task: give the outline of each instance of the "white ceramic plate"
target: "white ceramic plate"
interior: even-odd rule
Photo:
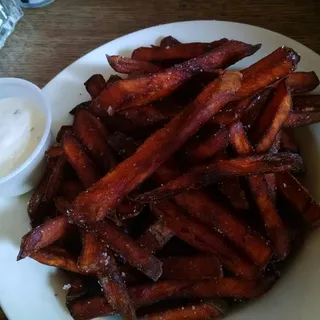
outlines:
[[[147,46],[160,40],[163,36],[172,35],[183,42],[202,41],[206,42],[225,37],[254,44],[263,43],[262,49],[252,57],[246,58],[233,68],[244,68],[282,45],[290,46],[303,56],[298,68],[305,71],[314,70],[320,75],[320,56],[297,42],[282,35],[260,28],[237,23],[214,21],[191,21],[157,26],[136,32],[119,38],[100,47],[84,56],[57,75],[43,90],[51,104],[54,136],[62,124],[67,124],[72,120],[67,112],[77,104],[88,99],[83,83],[94,73],[101,73],[107,77],[112,71],[106,62],[105,53],[127,55],[135,48],[142,45]],[[26,210],[26,206],[29,195],[13,199],[0,199],[0,303],[10,320],[34,319],[64,320],[71,318],[65,308],[65,293],[62,289],[67,280],[53,268],[42,265],[30,259],[15,262],[21,238],[29,229],[29,221]],[[320,308],[318,300],[320,295],[320,232],[316,231],[309,238],[301,252],[287,272],[269,293],[262,298],[228,317],[229,320],[268,319],[303,319],[314,320],[319,319]],[[320,168],[319,164],[320,141],[320,133],[318,124],[297,132],[303,155],[309,171],[307,179],[308,184],[316,198],[320,200]]]

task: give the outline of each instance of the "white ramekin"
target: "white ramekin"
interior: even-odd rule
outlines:
[[[44,154],[51,143],[51,110],[41,90],[35,85],[23,79],[11,78],[0,78],[0,99],[16,97],[31,99],[35,101],[43,110],[45,115],[45,128],[42,137],[39,141],[39,143],[35,149],[25,161],[20,166],[4,177],[0,178],[0,196],[15,196],[23,194],[34,188],[38,183],[41,178],[45,167]],[[5,150],[0,150],[0,152],[5,152]],[[1,109],[0,111],[0,117],[1,115]]]

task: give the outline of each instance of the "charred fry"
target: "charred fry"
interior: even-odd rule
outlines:
[[[153,73],[160,71],[162,67],[152,63],[143,61],[140,61],[134,58],[132,58],[132,59],[120,56],[108,56],[107,54],[107,58],[110,65],[115,71],[120,73],[129,74],[135,72],[141,72],[142,74]]]
[[[162,258],[161,261],[163,264],[163,273],[161,279],[185,280],[189,279],[191,280],[195,279],[199,280],[200,279],[221,278],[223,275],[222,266],[218,259],[213,256],[207,255],[197,255],[199,256],[181,257],[176,257]]]
[[[316,200],[312,197],[308,191],[291,173],[285,172],[286,173],[277,174],[277,184],[280,191],[285,197],[298,211],[307,222],[311,226],[318,226],[320,219],[320,207]]]
[[[99,96],[93,102],[92,108],[96,114],[103,115],[107,115],[116,111],[120,111],[132,107],[140,106],[167,96],[197,73],[205,71],[209,72],[213,72],[220,68],[228,66],[243,58],[256,52],[261,46],[252,46],[241,42],[233,41],[229,41],[219,47],[201,56],[172,67],[163,71],[158,72],[154,74],[136,79],[118,81],[108,88],[104,89]]]
[[[192,320],[213,319],[219,319],[223,316],[223,312],[220,307],[213,302],[203,302],[205,303],[191,304],[193,305],[183,306],[178,308],[156,313],[152,313],[145,316],[141,319],[148,320],[181,320],[188,319]]]
[[[129,262],[133,266],[155,281],[161,276],[162,271],[161,262],[137,244],[128,236],[117,228],[111,221],[104,221],[90,226],[92,232],[102,241]]]
[[[303,93],[311,91],[315,89],[319,84],[319,79],[313,70],[312,72],[296,72],[292,73],[286,78],[286,82],[291,91],[292,92],[296,94],[299,93]]]
[[[195,167],[191,170],[176,179],[171,181],[165,185],[154,190],[136,197],[136,201],[147,202],[152,202],[176,195],[182,192],[194,189],[197,189],[215,182],[219,179],[232,176],[242,176],[253,175],[286,171],[297,171],[303,169],[303,165],[301,157],[297,154],[283,153],[279,153],[275,155],[270,154],[242,157],[234,158],[236,159],[215,161],[207,165]]]
[[[164,220],[160,219],[157,222],[152,225],[137,239],[137,243],[144,248],[149,252],[154,253],[159,250],[173,237],[174,233],[167,226]]]
[[[251,128],[249,134],[251,140],[255,147],[257,152],[262,153],[268,151],[272,145],[277,135],[288,116],[292,106],[292,100],[285,81],[283,81],[278,84],[274,96],[270,102]]]
[[[87,111],[82,109],[77,112],[74,118],[73,128],[76,135],[87,149],[96,161],[104,170],[104,172],[108,172],[111,168],[115,166],[116,161],[108,144],[106,140],[107,136],[108,135],[104,133],[106,136],[105,138],[99,129],[99,128],[104,126],[100,123],[99,127],[95,124],[100,121]]]
[[[50,220],[49,220],[43,224],[33,229],[25,235],[22,239],[22,241],[19,254],[17,259],[19,260],[24,258],[28,256],[32,253],[40,249],[52,244],[56,241],[62,238],[69,230],[69,224],[67,218],[64,216],[59,216],[55,218]]]
[[[242,280],[235,278],[223,278],[215,280],[205,280],[188,287],[183,290],[185,295],[205,298],[224,297],[230,297],[238,299],[259,297],[264,293],[268,291],[275,281],[275,277],[270,277],[259,280]]]
[[[175,38],[171,36],[167,36],[162,39],[160,43],[160,47],[172,47],[176,45],[180,44],[182,43]]]
[[[219,190],[228,200],[235,209],[241,210],[245,210],[249,209],[249,204],[244,191],[243,191],[241,187],[239,178],[235,177],[236,178],[225,179],[219,182],[218,185]]]
[[[100,176],[97,170],[92,161],[85,152],[83,148],[76,139],[73,135],[65,134],[62,141],[63,148],[69,162],[76,172],[84,187],[88,187],[92,185],[96,181],[98,180]]]
[[[273,200],[269,193],[268,186],[263,176],[257,175],[253,175],[248,178],[249,185],[255,201],[258,207],[268,235],[274,247],[275,253],[280,260],[283,260],[288,254],[290,250],[289,236],[278,213]],[[236,126],[233,126],[230,136],[231,143],[236,152],[241,155],[252,153],[252,148],[246,136],[243,128],[240,123]]]
[[[45,152],[45,154],[46,158],[51,159],[56,159],[64,155],[64,151],[63,150],[60,146],[56,145],[52,146]]]
[[[52,245],[45,248],[40,249],[37,251],[30,254],[31,258],[43,264],[56,267],[62,269],[76,273],[84,274],[78,267],[75,259],[72,255],[62,248]]]
[[[211,158],[215,154],[219,151],[225,148],[229,141],[229,133],[226,127],[222,127],[215,133],[210,136],[204,141],[199,144],[193,148],[189,148],[186,152],[186,157],[187,155],[188,160],[194,163],[200,163],[207,159]]]
[[[51,201],[56,195],[60,185],[65,167],[66,167],[67,161],[66,157],[63,154],[58,160],[51,172],[45,194],[43,198],[44,201]]]
[[[134,50],[131,57],[136,60],[145,61],[154,61],[177,60],[188,60],[197,57],[206,53],[211,50],[216,48],[229,41],[225,38],[220,40],[214,41],[210,43],[190,43],[180,44],[176,43],[174,46],[164,47],[163,46],[157,47],[140,47]]]
[[[106,82],[103,76],[99,74],[94,74],[96,75],[91,76],[84,84],[88,93],[89,93],[92,99],[96,98],[104,88],[106,86]]]

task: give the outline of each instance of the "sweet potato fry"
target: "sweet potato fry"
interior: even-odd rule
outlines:
[[[217,202],[209,198],[206,194],[199,192],[187,192],[177,196],[173,199],[177,204],[189,212],[189,213],[224,235],[237,246],[241,248],[245,251],[255,264],[262,267],[266,264],[270,256],[270,250],[264,240],[257,234],[253,232],[240,221],[229,213],[226,209]],[[138,240],[141,245],[147,248],[152,248],[152,252],[158,251],[173,235],[166,225],[163,225],[164,221],[160,220],[155,225],[150,227]],[[165,183],[179,176],[179,170],[176,170],[175,165],[172,161],[159,167],[153,177],[158,183]],[[126,139],[122,144],[118,144],[118,148],[120,148],[129,155],[134,152],[135,145],[133,140]]]
[[[290,74],[286,79],[287,86],[288,86],[291,92],[296,94],[299,93],[303,93],[311,91],[315,89],[319,84],[319,79],[316,74],[316,73],[312,71],[310,72],[295,72]]]
[[[173,237],[174,233],[167,226],[165,221],[161,219],[158,220],[158,221],[153,224],[137,239],[137,243],[144,248],[149,252],[153,254],[154,253],[159,250],[162,249],[165,244]]]
[[[107,274],[103,276],[98,274],[99,283],[109,304],[124,318],[122,319],[132,320],[136,319],[135,309],[133,304],[130,298],[125,284],[121,276],[118,268],[117,263],[113,255],[113,254],[109,255],[108,270]]]
[[[142,74],[153,73],[160,71],[162,67],[152,63],[144,61],[140,61],[136,59],[132,59],[120,56],[115,55],[113,56],[108,56],[107,54],[107,58],[110,65],[115,71],[120,73],[129,74],[135,72],[141,72]]]
[[[74,320],[87,320],[92,319],[98,317],[112,315],[116,313],[104,297],[98,296],[96,297],[79,299],[68,302],[67,305],[69,311]]]
[[[236,91],[239,88],[241,79],[238,73],[232,73],[225,74],[207,87],[192,104],[167,124],[164,128],[159,130],[145,141],[136,153],[121,163],[112,171],[92,187],[85,192],[80,194],[74,202],[75,208],[73,220],[78,220],[95,221],[103,219],[108,213],[112,209],[131,191],[140,183],[150,176],[153,172],[177,150],[185,143],[187,139],[199,129],[203,123],[204,123],[227,102],[233,99]],[[118,181],[122,181],[120,185]]]
[[[194,283],[191,281],[177,281],[171,280],[169,281],[164,281],[158,282],[154,284],[147,284],[129,288],[129,293],[135,305],[140,306],[150,305],[161,300],[167,299],[181,293],[184,288]],[[101,300],[103,299],[97,297],[89,299],[83,299],[79,301],[74,301],[67,305],[71,314],[75,319],[89,319],[96,316],[100,315],[104,316],[109,315],[115,313],[105,299]]]
[[[284,127],[297,127],[319,122],[320,120],[320,95],[309,95],[305,96],[293,96],[293,105],[292,110],[289,115],[284,124]]]
[[[104,88],[106,84],[106,82],[104,78],[101,74],[95,74],[89,78],[84,84],[86,88],[87,92],[88,92],[92,99],[96,98]]]
[[[312,197],[308,190],[290,173],[286,172],[286,173],[277,174],[277,182],[278,188],[282,195],[286,198],[288,202],[292,204],[302,216],[307,223],[312,227],[319,225],[320,217],[320,207],[316,200]]]
[[[283,125],[286,128],[293,128],[300,127],[320,122],[320,111],[316,112],[315,112],[294,111],[289,114],[287,119],[286,120]]]
[[[230,135],[230,141],[233,148],[237,155],[249,155],[254,153],[254,149],[250,143],[248,139],[242,123],[240,122],[236,122],[238,123],[233,123],[230,127],[229,131]]]
[[[175,197],[174,200],[178,205],[189,212],[189,214],[197,218],[205,224],[223,235],[231,241],[234,245],[243,250],[255,265],[260,268],[264,268],[271,256],[271,251],[266,241],[257,233],[253,231],[246,225],[217,201],[202,192],[195,191],[183,193]]]
[[[121,221],[124,220],[135,217],[136,216],[141,212],[144,207],[144,205],[142,204],[131,200],[125,199],[126,200],[122,201],[116,209],[116,215],[117,219]]]
[[[69,201],[73,201],[80,193],[82,190],[83,192],[83,187],[80,181],[75,179],[73,180],[66,180],[61,184],[60,185],[58,192],[59,195],[63,197],[67,200]]]
[[[117,131],[118,132],[115,132],[109,137],[108,142],[113,149],[124,159],[130,156],[135,153],[139,145],[135,140],[121,132]]]
[[[73,256],[64,249],[53,245],[38,250],[29,255],[31,258],[41,263],[50,266],[52,266],[76,273],[84,274],[83,273],[77,266],[76,260]]]
[[[67,164],[67,160],[65,156],[63,155],[58,159],[56,164],[53,168],[50,174],[49,179],[44,197],[43,196],[43,201],[51,201],[56,195],[63,177],[63,171],[64,171]]]
[[[299,230],[302,236],[301,225],[320,225],[320,206],[290,172],[305,169],[296,147],[286,135],[285,128],[296,127],[320,121],[320,95],[298,95],[312,90],[320,84],[315,72],[294,72],[301,57],[290,48],[282,47],[240,72],[231,72],[224,69],[258,50],[260,45],[253,46],[239,41],[223,39],[209,43],[182,43],[170,36],[163,39],[159,46],[141,47],[134,51],[131,58],[107,56],[111,66],[129,76],[125,80],[118,76],[111,76],[107,81],[99,74],[93,75],[85,84],[92,100],[78,105],[69,112],[75,116],[74,126],[63,126],[58,133],[57,144],[47,152],[47,173],[29,202],[28,209],[34,229],[23,237],[18,260],[28,256],[42,263],[63,269],[70,275],[72,284],[67,296],[67,305],[74,319],[86,319],[117,314],[126,319],[137,320],[136,311],[147,319],[196,319],[219,318],[224,315],[224,310],[213,300],[220,296],[229,299],[253,299],[266,292],[274,284],[277,265],[270,258],[285,259]],[[289,217],[290,208],[301,214]],[[246,197],[250,191],[252,195],[249,204]],[[145,192],[145,188],[155,186],[154,190]],[[255,208],[260,212],[260,216],[253,215]],[[253,144],[246,138],[248,130]],[[240,218],[235,210],[243,210]],[[253,199],[257,205],[250,208]],[[213,183],[209,188],[198,190]],[[228,199],[232,207],[224,202]],[[153,202],[151,207],[144,205]]]
[[[187,60],[198,57],[210,51],[211,50],[219,47],[229,41],[225,38],[220,40],[214,41],[210,43],[190,43],[176,44],[172,47],[162,47],[164,46],[156,47],[140,47],[134,50],[132,54],[131,58],[135,60],[146,61],[159,61],[161,62],[167,60]]]
[[[140,128],[141,127],[147,127],[152,126],[156,124],[163,123],[167,120],[168,120],[172,117],[162,112],[161,111],[161,110],[157,108],[152,105],[147,105],[141,107],[137,109],[132,108],[132,109],[125,110],[120,114],[122,115],[127,119],[131,121],[134,125]]]
[[[129,292],[131,297],[136,305],[140,306],[144,306],[151,305],[157,302],[175,297],[183,297],[183,290],[189,286],[193,285],[197,281],[191,280],[162,280],[164,281],[159,281],[155,283],[148,284],[144,284],[136,286],[129,288]]]
[[[213,117],[212,122],[215,123],[219,124],[222,126],[226,126],[237,120],[239,116],[247,110],[252,108],[252,103],[254,103],[257,99],[258,98],[253,99],[250,97],[247,98],[233,103],[229,104],[217,114],[217,115]]]
[[[122,197],[133,189],[142,179],[146,178],[149,174],[144,177],[140,174],[136,176],[136,182],[129,188],[118,193],[120,199],[115,199],[115,192],[111,198],[99,191],[99,185],[105,190],[104,185],[109,185],[109,189],[113,189],[109,183],[118,175],[130,163],[130,171],[137,161],[143,150],[148,150],[148,154],[153,154],[153,149],[150,144],[154,147],[158,154],[162,156],[159,144],[154,144],[154,140],[163,135],[164,132],[160,130],[146,141],[136,154],[119,166],[111,173],[102,179],[99,183],[94,186],[94,190],[90,189],[86,195],[82,194],[75,200],[75,204],[77,215],[82,215],[81,212],[87,212],[94,219],[100,219],[99,215],[103,218],[107,211],[111,210]],[[255,64],[244,71],[247,81],[246,85],[241,87],[241,95],[237,94],[238,97],[254,94],[258,90],[271,83],[277,80],[277,77],[284,76],[293,71],[300,58],[293,50],[286,48],[280,48],[270,55]],[[199,97],[195,100],[195,104],[193,104],[178,116],[173,119],[166,127],[163,142],[168,141],[172,142],[171,135],[173,127],[182,120],[179,119],[190,113],[191,109],[194,109],[196,105],[200,103],[213,86],[222,80],[219,79],[207,87]],[[174,151],[168,150],[168,154],[163,161],[154,161],[153,157],[148,158],[157,165],[164,161],[185,142],[187,138],[198,130],[201,125],[198,121],[198,126],[188,135],[182,134],[179,127],[179,134],[173,134],[172,137],[184,137],[181,140],[175,139],[175,144],[171,143],[170,145]],[[221,108],[216,105],[215,112],[210,113],[210,118]],[[101,205],[95,208],[93,203],[98,204],[97,197],[99,197]],[[230,97],[222,104],[225,104],[229,100],[234,99]],[[236,91],[234,84],[228,87],[232,87]],[[183,121],[185,125],[189,125],[187,121]],[[210,96],[215,97],[211,91]],[[153,171],[157,168],[151,169],[147,171]],[[110,201],[105,201],[108,197]],[[196,118],[194,116],[188,118]],[[100,210],[100,214],[96,213]],[[258,81],[255,81],[257,76]],[[201,119],[203,123],[206,122]],[[92,211],[96,212],[94,215]],[[202,105],[202,111],[204,110]],[[256,74],[258,71],[259,75]]]
[[[148,320],[183,320],[188,319],[193,320],[216,319],[221,319],[224,314],[222,309],[213,302],[201,302],[199,303],[195,303],[191,305],[185,305],[181,307],[168,310],[160,312],[148,314],[141,319]]]
[[[121,264],[119,265],[119,269],[121,272],[121,276],[128,287],[129,286],[133,286],[148,281],[146,277],[139,271],[127,263],[123,264]]]
[[[274,96],[270,102],[265,109],[254,123],[249,132],[250,139],[253,144],[256,148],[256,152],[262,153],[268,151],[273,143],[275,139],[283,124],[287,118],[292,107],[292,100],[285,81],[283,81],[278,84]]]
[[[63,148],[69,162],[76,172],[84,187],[86,188],[92,185],[96,181],[100,178],[100,176],[95,166],[92,161],[85,152],[83,148],[76,139],[76,138],[69,134],[65,134],[63,138],[62,143]]]
[[[290,250],[289,236],[278,213],[273,200],[269,193],[268,186],[263,176],[257,175],[253,175],[248,178],[249,185],[255,201],[259,209],[260,214],[263,220],[268,235],[273,245],[275,253],[278,259],[283,260],[288,254]],[[233,147],[238,154],[243,155],[252,153],[252,147],[245,134],[243,126],[242,127],[240,122],[237,126],[234,126],[230,132],[230,140]]]
[[[259,273],[255,267],[249,263],[231,248],[227,244],[223,238],[205,225],[197,221],[193,218],[185,217],[182,211],[172,203],[168,201],[163,201],[152,206],[153,213],[160,218],[164,219],[169,227],[175,234],[179,238],[201,251],[215,255],[220,260],[223,265],[236,275],[240,277],[250,279],[259,277]]]
[[[253,93],[258,91],[258,88],[262,89],[284,77],[295,70],[296,67],[300,60],[300,56],[293,50],[287,47],[280,47],[270,54],[257,62],[246,69],[242,71],[243,77],[243,83],[240,89],[237,93],[239,99],[247,97]]]
[[[117,265],[117,263],[112,252],[92,234],[85,231],[82,236],[83,242],[83,249],[78,261],[78,264],[80,268],[87,272],[96,273],[99,281],[99,283],[109,304],[126,319],[136,319],[135,310],[131,301]]]
[[[287,47],[281,47],[241,72],[243,75],[243,83],[240,90],[237,93],[239,100],[246,98],[259,91],[260,90],[264,89],[273,83],[283,78],[295,70],[296,67],[300,60],[300,56],[293,50]],[[224,109],[230,114],[225,118],[233,121],[240,118],[242,114],[249,105],[244,101],[237,103],[228,104]],[[223,111],[218,115],[217,113],[217,120],[222,115]],[[230,122],[221,124],[232,124]]]
[[[278,148],[282,151],[294,153],[298,153],[299,151],[298,147],[292,139],[288,133],[282,130],[280,136],[280,148]]]
[[[233,207],[238,210],[245,210],[249,209],[249,204],[244,191],[241,187],[239,178],[236,177],[232,178],[224,179],[218,182],[218,188],[221,193],[225,196]]]
[[[110,248],[120,255],[126,260],[133,266],[155,281],[161,276],[162,270],[161,262],[137,244],[127,235],[121,231],[110,221],[105,221],[97,223],[90,226],[90,230],[106,244],[110,246]]]
[[[122,78],[118,75],[111,75],[107,81],[107,83],[106,81],[107,86],[112,84],[120,80],[122,80]]]
[[[253,176],[249,178],[249,182],[250,188],[253,194],[266,228],[269,236],[273,244],[275,253],[278,259],[283,260],[288,254],[290,250],[289,236],[287,231],[284,226],[282,221],[271,198],[268,193],[268,187],[264,179],[260,176]]]
[[[50,176],[50,172],[47,171],[44,176],[42,180],[34,191],[28,203],[27,211],[31,221],[31,223],[36,220],[37,220],[39,213],[40,206],[45,195],[47,188]]]
[[[320,95],[303,95],[299,96],[294,96],[293,99],[293,103],[292,112],[307,112],[305,113],[319,112],[320,110]]]
[[[91,101],[86,101],[79,104],[69,111],[69,114],[74,115],[75,115],[78,110],[81,109],[89,110],[90,108],[91,102],[93,101],[89,100]],[[72,127],[71,125],[70,127]]]
[[[231,103],[224,108],[225,112],[223,110],[216,116],[214,120],[221,124],[228,125],[232,122],[240,118],[247,108],[250,109],[249,99],[241,100],[265,88],[294,71],[301,57],[296,52],[289,48],[285,47],[281,47],[276,50],[264,58],[242,71],[244,77],[243,81],[245,82],[241,87],[238,93],[239,102]]]
[[[291,49],[283,47],[278,49],[269,55],[259,61],[242,72],[244,76],[243,80],[246,84],[242,84],[241,88],[238,93],[239,98],[252,95],[260,89],[264,89],[265,87],[282,78],[295,69],[300,58],[297,53]],[[263,90],[263,93],[259,94],[252,100],[249,98],[239,102],[229,104],[214,117],[213,121],[224,125],[228,125],[242,116],[242,114],[246,114],[245,110],[253,110],[243,120],[245,125],[250,126],[253,121],[257,116],[259,112],[264,106],[265,103],[268,99],[271,89]],[[212,145],[218,142],[213,141],[212,140],[209,144]],[[203,142],[204,146],[207,142]]]
[[[114,310],[118,312],[126,319],[136,319],[134,306],[129,296],[127,289],[120,272],[117,263],[113,254],[106,246],[99,241],[91,233],[83,233],[83,248],[82,253],[79,259],[79,266],[87,272],[93,272],[97,274],[97,278],[107,300]]]
[[[104,272],[106,269],[105,261],[108,256],[107,251],[107,247],[100,242],[96,237],[96,236],[89,232],[82,231],[81,235],[82,241],[82,250],[80,255],[78,259],[78,265],[84,272],[89,273],[93,273]]]
[[[67,303],[72,301],[73,300],[80,298],[84,296],[88,293],[88,287],[85,282],[82,276],[73,276],[72,280],[70,282],[70,288],[69,288],[67,293],[66,298]]]
[[[155,284],[140,285],[129,289],[130,294],[134,301],[139,301],[139,305],[145,305],[171,297],[177,298],[184,297],[210,298],[227,297],[239,299],[258,297],[270,289],[275,280],[274,276],[258,280],[246,280],[235,278],[223,278],[214,280],[190,281],[182,281],[178,282],[174,280],[161,281]],[[166,290],[170,294],[165,296]]]
[[[261,280],[243,280],[235,278],[224,278],[216,280],[192,281],[178,281],[172,280],[162,281],[152,284],[147,284],[129,288],[129,292],[132,299],[137,306],[142,306],[149,305],[162,300],[170,298],[197,297],[202,297],[210,299],[220,297],[227,297],[239,299],[254,298],[259,296],[269,290],[275,280],[272,276]],[[86,299],[71,302],[68,305],[69,311],[74,318],[80,320],[89,319],[93,317],[110,315],[114,313],[110,307],[103,298],[97,297]]]
[[[59,216],[55,218],[47,221],[41,225],[33,229],[23,236],[21,244],[19,253],[17,259],[18,260],[22,259],[26,257],[40,249],[52,244],[56,241],[62,238],[69,230],[69,224],[67,218],[64,216]]]
[[[221,278],[223,276],[223,272],[222,267],[220,261],[216,257],[208,255],[197,255],[199,256],[177,257],[162,258],[161,261],[163,264],[163,271],[161,279],[186,280],[193,280]]]
[[[253,175],[286,171],[297,171],[303,169],[303,165],[301,157],[297,154],[283,153],[279,153],[275,155],[269,154],[243,157],[239,157],[234,159],[215,161],[206,165],[194,167],[193,169],[164,185],[158,188],[135,197],[137,201],[146,202],[153,202],[190,190],[200,188],[215,182],[225,177],[236,176],[242,176]]]
[[[268,192],[270,196],[274,203],[275,203],[277,194],[277,188],[276,179],[276,175],[273,173],[268,173],[270,174],[265,174],[264,177],[266,184],[267,184]]]
[[[47,159],[56,159],[64,155],[64,153],[63,148],[57,145],[52,145],[45,153],[45,155]]]
[[[215,154],[226,147],[229,141],[229,133],[227,127],[222,127],[216,132],[210,136],[204,141],[192,148],[188,148],[185,153],[188,160],[193,163],[200,163],[207,159],[211,158]]]
[[[160,47],[172,47],[176,45],[180,44],[182,43],[175,38],[171,36],[167,36],[162,39],[160,43]]]
[[[234,278],[224,278],[213,280],[208,280],[200,281],[191,286],[185,288],[183,291],[186,296],[195,297],[207,298],[222,297],[228,297],[236,299],[253,298],[259,297],[270,289],[276,279],[273,277],[268,277],[260,280],[245,280]]]
[[[279,132],[276,136],[273,143],[269,149],[268,152],[272,154],[275,154],[279,152],[280,146],[280,140],[281,132]]]
[[[56,137],[56,142],[60,143],[65,133],[66,134],[73,134],[73,129],[71,125],[63,125],[59,130]]]
[[[240,119],[243,124],[245,128],[249,129],[255,121],[261,112],[266,106],[269,101],[271,96],[272,96],[273,89],[271,88],[267,88],[253,98],[249,106],[244,111],[239,113],[241,115]]]
[[[93,102],[92,107],[95,113],[101,115],[107,115],[113,112],[123,110],[132,107],[137,107],[159,99],[169,95],[176,89],[197,73],[205,71],[214,73],[217,69],[226,67],[249,55],[255,53],[261,46],[253,46],[237,41],[229,41],[219,47],[201,56],[148,76],[132,79],[119,81],[108,88],[104,89],[99,96]]]
[[[106,140],[107,136],[105,137],[101,134],[101,130],[99,128],[104,126],[100,123],[99,127],[96,122],[101,122],[89,112],[81,108],[76,114],[74,118],[73,127],[75,133],[82,143],[90,153],[93,158],[99,165],[103,168],[104,172],[108,172],[117,162]]]

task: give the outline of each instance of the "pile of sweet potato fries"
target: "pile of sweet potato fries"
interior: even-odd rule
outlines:
[[[315,89],[320,82],[314,72],[294,72],[301,57],[293,49],[282,47],[245,69],[238,71],[226,71],[228,67],[259,50],[260,46],[226,39],[205,43],[182,43],[170,36],[163,39],[159,46],[141,47],[133,51],[131,58],[107,56],[109,64],[116,72],[126,74],[126,79],[113,74],[107,82],[102,75],[94,75],[84,84],[92,99],[77,106],[69,112],[74,115],[73,125],[62,125],[56,143],[46,152],[47,172],[29,202],[28,211],[33,229],[23,237],[18,259],[30,257],[41,263],[63,269],[70,277],[70,287],[67,293],[67,306],[74,319],[87,319],[119,313],[124,319],[198,319],[214,319],[222,317],[236,300],[256,298],[266,292],[279,277],[279,265],[296,247],[307,229],[320,222],[320,206],[295,177],[305,169],[297,147],[289,134],[288,130],[320,121],[320,95],[302,95]]]

